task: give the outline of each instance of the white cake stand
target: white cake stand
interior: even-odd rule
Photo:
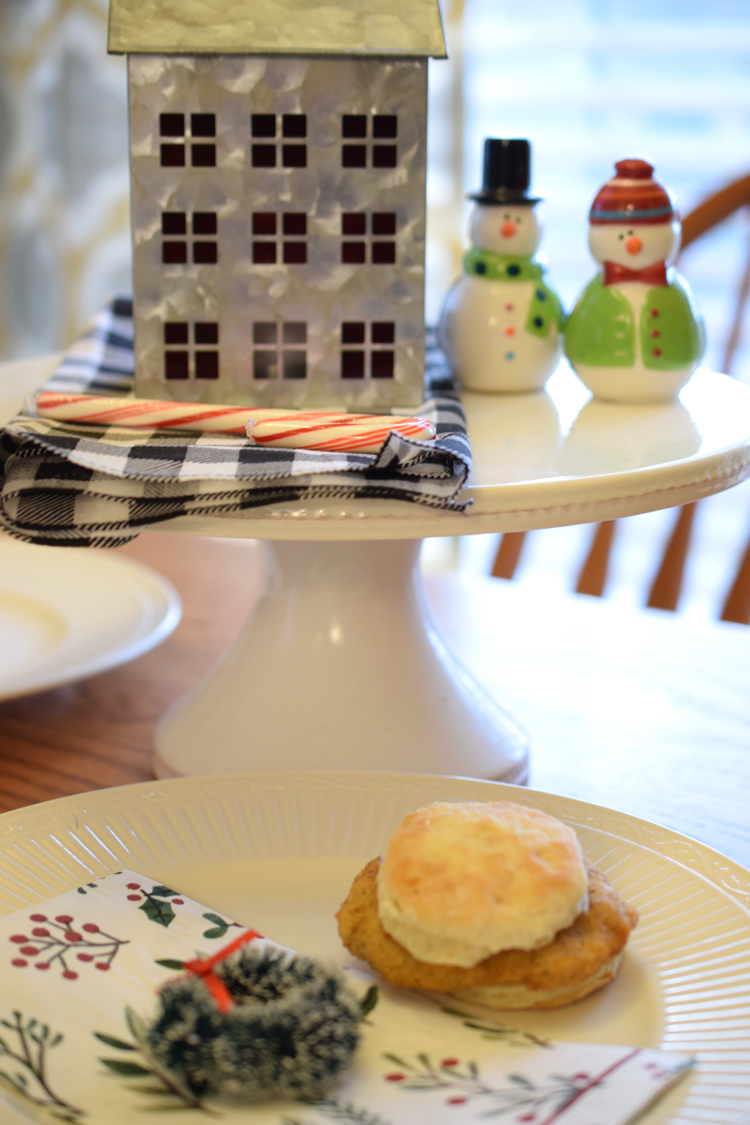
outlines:
[[[562,366],[541,394],[464,396],[475,464],[466,496],[474,502],[465,515],[438,511],[406,502],[377,500],[274,504],[249,512],[246,518],[182,518],[155,526],[161,531],[264,539],[268,556],[268,586],[238,638],[213,672],[166,713],[156,732],[155,771],[161,777],[247,770],[371,769],[452,774],[524,782],[529,748],[524,733],[453,658],[430,620],[422,593],[418,563],[419,546],[424,537],[533,529],[612,519],[693,501],[737,484],[750,474],[750,388],[705,369],[698,370],[674,404],[639,406],[595,402],[568,368]],[[37,364],[25,363],[27,391],[40,384],[48,370]],[[513,645],[513,637],[498,636],[498,644]]]
[[[505,396],[465,395],[474,466],[467,495],[474,501],[465,516],[394,501],[272,504],[241,519],[181,519],[160,527],[199,534],[248,536],[268,541],[268,587],[237,640],[211,675],[167,713],[157,730],[155,767],[159,776],[242,770],[367,768],[450,774],[523,782],[527,773],[528,741],[513,719],[485,694],[448,651],[430,619],[422,593],[418,557],[423,537],[541,528],[616,518],[692,501],[734,485],[750,473],[750,389],[722,375],[700,369],[674,404],[635,406],[594,402],[567,366],[562,367],[543,393]],[[498,644],[512,645],[513,637],[498,636]]]

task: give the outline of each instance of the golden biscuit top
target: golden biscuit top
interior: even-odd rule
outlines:
[[[535,949],[547,944],[588,906],[586,868],[574,830],[538,810],[508,802],[432,803],[407,816],[392,836],[378,877],[378,910],[383,929],[421,961],[469,967],[502,949]]]

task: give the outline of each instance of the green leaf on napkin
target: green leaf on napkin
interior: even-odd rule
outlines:
[[[151,1074],[151,1071],[137,1063],[133,1062],[102,1058],[99,1061],[116,1073],[125,1076],[142,1076]]]
[[[156,959],[155,963],[163,967],[176,971],[182,971],[184,968],[184,962],[171,959]]]
[[[94,1036],[102,1042],[112,1047],[123,1050],[132,1051],[138,1050],[136,1046],[113,1036],[108,1035],[104,1033],[94,1032]]]
[[[167,928],[175,918],[175,912],[171,905],[167,900],[155,898],[151,893],[139,907],[151,921],[152,921]]]

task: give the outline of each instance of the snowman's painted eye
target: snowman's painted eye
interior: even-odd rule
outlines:
[[[619,241],[624,239],[624,234],[620,233],[618,236]]]
[[[518,225],[522,222],[522,218],[520,216],[515,218],[517,219],[515,220]]]
[[[509,220],[510,218],[509,212],[503,215],[504,220]]]

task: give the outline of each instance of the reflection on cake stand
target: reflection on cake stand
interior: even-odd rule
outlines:
[[[595,403],[564,364],[541,393],[464,396],[475,464],[466,496],[474,502],[464,515],[391,500],[288,502],[251,511],[245,519],[182,517],[158,528],[194,534],[267,539],[268,587],[236,642],[207,679],[166,713],[157,730],[155,767],[159,777],[253,770],[363,768],[463,775],[522,782],[526,777],[528,749],[525,734],[452,657],[426,612],[418,564],[419,545],[423,537],[524,530],[612,519],[696,500],[741,482],[750,472],[750,388],[701,368],[674,403],[643,407]],[[513,636],[498,636],[497,644],[513,647]]]

